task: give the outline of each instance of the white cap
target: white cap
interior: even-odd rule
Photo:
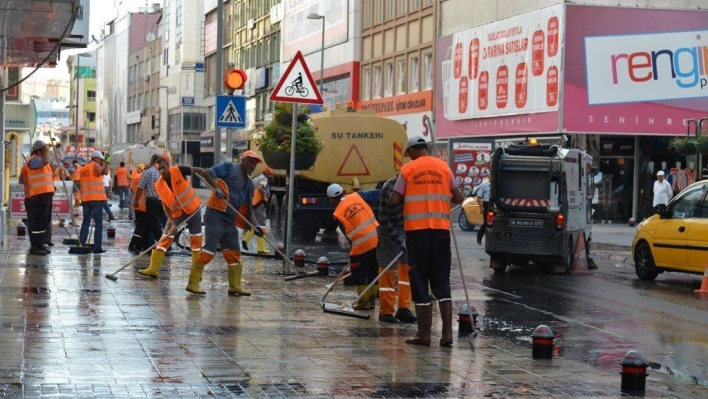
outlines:
[[[421,144],[428,144],[426,141],[422,136],[416,135],[417,136],[412,136],[407,142],[406,147],[404,151],[404,155],[406,155],[406,153],[410,147]]]
[[[665,173],[663,171],[659,171],[658,173],[657,171],[657,177],[659,176],[663,176],[661,177],[665,176]]]
[[[331,184],[327,189],[327,196],[331,198],[336,198],[340,197],[343,193],[344,191],[342,187],[338,184],[334,183],[336,184]]]
[[[100,158],[101,160],[105,160],[105,159],[103,155],[100,151],[94,151],[93,153],[92,151],[90,158]]]

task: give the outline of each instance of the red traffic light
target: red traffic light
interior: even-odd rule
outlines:
[[[246,72],[242,70],[235,69],[226,73],[224,80],[224,84],[226,89],[233,91],[234,90],[240,90],[244,88],[244,85],[247,80]]]

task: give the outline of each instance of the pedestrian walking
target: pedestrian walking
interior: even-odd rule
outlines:
[[[151,159],[151,166],[143,172],[138,182],[136,194],[133,200],[133,208],[138,210],[139,204],[139,199],[144,195],[146,203],[146,212],[144,221],[145,231],[141,232],[141,243],[135,245],[141,248],[149,248],[149,238],[151,234],[157,240],[162,234],[162,224],[160,219],[162,211],[162,203],[154,185],[159,180],[160,175],[156,168],[156,164],[161,156],[154,153]]]
[[[391,204],[395,205],[403,203],[404,227],[406,234],[406,247],[412,268],[410,274],[413,300],[415,304],[418,326],[418,331],[415,337],[405,340],[408,344],[429,346],[431,341],[432,305],[428,290],[429,286],[439,303],[442,326],[441,346],[452,346],[452,304],[450,284],[451,253],[450,242],[450,202],[461,203],[464,199],[447,164],[443,161],[430,155],[428,146],[423,137],[415,136],[408,140],[404,155],[413,161],[403,166],[390,197]]]
[[[39,139],[33,144],[31,156],[21,171],[20,182],[25,188],[25,207],[27,214],[27,227],[29,234],[31,255],[48,255],[51,251],[44,245],[48,240],[48,233],[51,222],[52,203],[55,190],[52,167],[50,163],[50,156],[49,145]]]
[[[130,212],[134,213],[135,219],[135,223],[134,232],[128,247],[128,250],[139,254],[149,247],[149,242],[143,237],[150,236],[150,230],[147,224],[147,220],[146,212],[147,212],[146,197],[143,191],[139,197],[137,195],[137,187],[141,177],[144,164],[140,163],[137,168],[136,168],[131,171],[131,190],[133,194],[131,202]]]
[[[94,151],[91,155],[91,161],[81,168],[80,179],[83,213],[83,219],[80,232],[80,241],[82,246],[86,246],[92,218],[94,223],[94,241],[92,245],[93,253],[99,254],[105,252],[102,246],[103,209],[107,201],[107,197],[104,187],[103,178],[108,172],[108,166],[103,155],[100,151]]]
[[[71,172],[71,178],[73,185],[74,207],[79,207],[81,204],[80,181],[80,173],[82,167],[77,159],[74,159],[72,163],[73,170]]]
[[[266,235],[266,223],[267,219],[265,206],[268,202],[268,196],[266,190],[268,184],[267,179],[260,179],[259,183],[255,185],[255,192],[253,197],[252,206],[256,221]],[[266,246],[265,237],[257,237],[257,252],[260,254],[270,254],[270,250]],[[241,242],[244,249],[248,251],[249,249],[248,245],[250,241],[255,235],[254,229],[248,229],[244,236],[244,238]]]
[[[170,166],[170,161],[160,157],[156,162],[156,167],[161,176],[155,184],[155,188],[161,198],[162,206],[171,227],[166,234],[162,234],[156,247],[152,252],[149,267],[138,271],[142,275],[157,277],[167,251],[170,247],[177,231],[177,227],[188,219],[187,226],[189,230],[192,262],[193,267],[196,263],[197,259],[202,248],[202,220],[201,215],[191,216],[196,212],[201,213],[201,201],[187,177],[195,173],[204,173],[204,169],[195,167],[183,166]]]
[[[130,190],[129,175],[126,167],[124,162],[120,162],[119,168],[115,172],[117,182],[119,199],[119,208],[122,209],[128,207],[130,202]]]
[[[103,185],[107,200],[103,204],[103,209],[108,216],[109,221],[115,220],[114,214],[112,212],[107,199],[111,197],[111,193],[113,190],[113,184],[111,176],[111,172],[109,168],[106,175],[105,173],[102,178],[103,180]],[[104,162],[107,164],[108,166],[108,162]]]
[[[657,173],[657,179],[654,184],[653,189],[654,196],[653,201],[654,212],[658,214],[663,214],[666,210],[666,206],[673,196],[673,190],[671,184],[665,180],[665,174],[662,170]]]
[[[378,275],[378,263],[376,249],[379,241],[377,231],[378,223],[371,208],[359,194],[355,192],[345,195],[344,189],[338,184],[331,184],[327,189],[327,195],[332,203],[337,204],[333,215],[340,228],[351,244],[350,255],[350,267],[352,279],[356,286],[357,292],[360,296],[366,288]],[[354,304],[353,308],[357,310],[374,309],[376,299],[378,295],[378,285],[373,285],[371,289]]]
[[[205,242],[196,262],[191,269],[186,290],[195,294],[205,294],[206,292],[198,288],[204,268],[214,257],[218,246],[222,248],[222,254],[227,263],[228,295],[237,295],[248,296],[252,294],[242,288],[242,272],[241,255],[237,227],[243,228],[245,224],[241,216],[237,216],[227,203],[236,209],[256,227],[255,234],[261,238],[264,234],[253,214],[252,203],[254,192],[254,186],[250,175],[261,160],[254,151],[245,151],[242,156],[240,163],[224,162],[209,169],[199,173],[215,191],[209,199],[204,217],[205,223]]]
[[[410,310],[411,302],[411,289],[409,275],[410,267],[406,253],[405,245],[405,235],[403,221],[403,204],[392,205],[389,200],[398,174],[384,183],[380,193],[379,210],[379,224],[378,231],[379,241],[377,249],[377,256],[379,264],[379,274],[403,249],[404,253],[400,258],[397,266],[398,284],[398,310],[394,313],[394,304],[396,300],[395,278],[393,269],[388,271],[379,279],[379,296],[380,302],[379,321],[393,323],[400,321],[406,323],[415,323],[417,319]]]
[[[489,172],[485,168],[482,172],[483,180],[477,190],[477,197],[481,204],[483,219],[483,221],[487,214],[490,210],[490,200],[491,186],[489,178]],[[480,227],[477,236],[477,241],[478,245],[482,245],[482,238],[484,237],[486,230],[486,224],[487,223],[483,222]],[[463,212],[465,210],[460,210]]]

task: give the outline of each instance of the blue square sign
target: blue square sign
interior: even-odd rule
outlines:
[[[216,99],[216,126],[222,128],[245,128],[246,112],[246,97],[242,96],[218,95]]]

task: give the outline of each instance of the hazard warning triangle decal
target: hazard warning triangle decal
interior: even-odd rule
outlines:
[[[341,165],[337,173],[337,176],[369,176],[370,172],[357,146],[354,143],[350,148]]]
[[[301,52],[299,50],[290,63],[270,96],[271,101],[296,103],[317,104],[323,104],[323,100],[320,93]]]

